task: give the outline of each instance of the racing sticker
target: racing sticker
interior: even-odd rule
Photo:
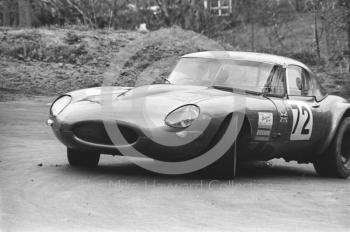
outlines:
[[[270,139],[272,126],[273,126],[273,113],[271,112],[258,112],[258,127],[256,135],[255,140],[262,141],[267,141]]]
[[[258,137],[270,137],[271,133],[271,130],[262,129],[258,129],[257,134]]]
[[[284,110],[279,111],[280,117],[280,123],[288,123],[288,113],[287,111],[283,109]]]
[[[310,140],[312,134],[313,126],[313,115],[312,111],[308,105],[302,102],[292,101],[289,102],[292,110],[293,119],[293,123],[290,140]]]
[[[273,125],[273,113],[271,112],[260,112],[258,113],[259,117],[258,124],[258,128],[260,128],[271,129]]]

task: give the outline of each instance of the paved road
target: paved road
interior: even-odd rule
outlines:
[[[147,172],[119,157],[103,156],[99,168],[93,171],[75,169],[68,166],[65,156],[65,148],[55,139],[50,130],[44,123],[47,115],[49,99],[39,98],[33,100],[14,102],[0,103],[0,231],[177,231],[201,230],[206,231],[350,231],[350,180],[341,180],[325,179],[317,177],[311,165],[288,164],[278,160],[268,163],[259,163],[244,165],[235,181],[220,181],[204,179],[197,175],[179,176],[163,176]]]

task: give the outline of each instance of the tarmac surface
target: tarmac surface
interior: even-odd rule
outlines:
[[[268,162],[241,165],[237,178],[233,181],[224,181],[205,179],[198,175],[167,176],[151,173],[136,166],[122,157],[102,156],[99,167],[93,170],[76,169],[69,166],[66,159],[66,149],[54,136],[49,127],[45,125],[48,113],[50,99],[41,97],[30,100],[0,103],[0,231],[191,231],[195,230],[208,231],[350,231],[350,180],[329,179],[317,177],[312,165],[302,165],[275,160]]]

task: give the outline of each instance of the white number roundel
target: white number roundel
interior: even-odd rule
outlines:
[[[291,130],[291,135],[290,139],[293,140],[310,140],[312,134],[313,126],[313,114],[309,106],[303,102],[291,101],[289,103],[292,108],[293,120],[293,124]]]

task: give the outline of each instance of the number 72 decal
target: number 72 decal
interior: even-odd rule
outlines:
[[[293,117],[293,122],[290,140],[310,140],[312,134],[313,124],[313,115],[311,110],[308,105],[304,104],[300,102],[291,102],[292,111]]]

